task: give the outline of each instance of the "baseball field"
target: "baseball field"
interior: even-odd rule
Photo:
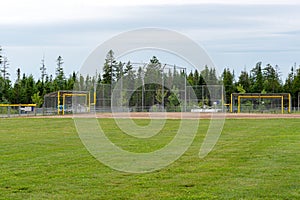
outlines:
[[[213,150],[203,159],[198,158],[199,151],[209,125],[209,119],[201,119],[197,134],[192,144],[180,158],[167,167],[151,173],[137,174],[116,171],[106,166],[94,158],[87,150],[78,135],[72,118],[28,118],[0,119],[0,199],[300,199],[300,119],[294,118],[246,118],[238,119],[233,117],[226,119],[222,133]],[[137,139],[122,133],[112,118],[103,117],[98,119],[107,137],[115,144],[126,150],[134,152],[150,152],[161,148],[170,142],[176,133],[179,119],[168,119],[162,131],[153,137],[146,139]],[[145,126],[149,123],[149,119],[133,119],[141,126]]]

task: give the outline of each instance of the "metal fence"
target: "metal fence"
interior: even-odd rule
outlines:
[[[0,104],[0,116],[1,118],[14,117],[23,117],[34,116],[38,114],[40,114],[38,109],[36,109],[36,105],[34,104]]]
[[[110,85],[101,84],[97,87],[98,91],[96,93],[96,103],[95,107],[97,112],[111,112],[112,109],[120,111],[143,112],[157,112],[161,111],[176,112],[190,112],[194,109],[217,109],[220,111],[224,111],[224,90],[222,85],[206,85],[188,86],[181,88],[164,88],[164,92],[160,86],[151,90],[151,86],[140,87],[135,90],[125,88],[119,89],[115,89]]]

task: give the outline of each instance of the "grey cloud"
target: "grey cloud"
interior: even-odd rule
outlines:
[[[13,26],[7,25],[2,25],[0,35],[8,44],[17,44],[32,45],[41,43],[50,45],[54,43],[65,45],[86,42],[84,37],[88,37],[88,34],[102,33],[107,31],[116,32],[124,31],[142,27],[153,27],[166,28],[178,30],[192,29],[218,31],[222,34],[222,30],[259,30],[272,31],[272,26],[280,26],[280,22],[276,18],[285,18],[289,19],[291,15],[300,17],[298,11],[300,6],[258,5],[245,6],[231,5],[184,5],[182,6],[161,6],[135,7],[124,8],[120,14],[119,18],[107,19],[95,19],[87,21],[79,21],[65,22],[53,24],[41,24]],[[68,41],[65,37],[69,36],[79,37],[83,41]]]

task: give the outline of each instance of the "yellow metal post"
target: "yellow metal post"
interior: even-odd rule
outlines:
[[[62,114],[63,116],[65,112],[64,108],[65,104],[65,94],[63,94],[63,101],[62,110]]]
[[[230,111],[232,114],[233,110],[233,94],[231,92],[231,96],[230,107]]]
[[[240,113],[240,96],[238,96],[238,113]]]
[[[291,96],[292,95],[288,94],[288,113],[291,113]]]
[[[59,109],[60,111],[59,105],[60,107],[60,91],[58,91],[57,104],[57,112],[58,116],[60,112]]]
[[[32,107],[36,107],[36,104],[0,104],[0,107],[5,107],[12,106],[10,107],[17,106],[22,106],[27,107],[25,106]]]
[[[89,94],[88,101],[88,112],[90,112],[90,105],[91,101],[90,96],[90,91],[89,93],[88,96]]]
[[[284,114],[284,97],[282,96],[281,100],[282,100],[281,104],[282,110],[282,114]]]

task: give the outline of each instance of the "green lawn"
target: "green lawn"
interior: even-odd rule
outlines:
[[[300,119],[272,119],[258,120],[234,119],[226,120],[225,126],[221,136],[213,151],[203,159],[198,158],[199,149],[204,138],[204,133],[208,126],[208,120],[201,120],[197,136],[188,151],[178,160],[166,168],[152,173],[142,174],[132,174],[115,171],[105,166],[91,156],[81,142],[77,133],[72,119],[0,119],[0,199],[300,199]],[[170,141],[178,124],[178,120],[168,120],[163,132],[155,136],[149,140],[135,139],[121,133],[111,119],[101,119],[100,122],[106,131],[109,138],[124,149],[140,152],[148,152],[162,147]],[[136,120],[140,124],[148,124],[148,120]]]

